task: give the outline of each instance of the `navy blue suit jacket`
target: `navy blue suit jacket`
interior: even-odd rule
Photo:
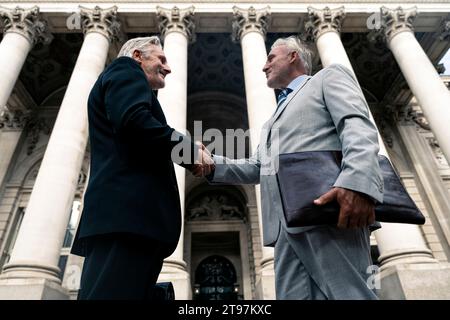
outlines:
[[[150,238],[166,244],[169,254],[175,249],[179,238],[181,227],[181,214],[179,194],[171,154],[172,148],[178,143],[184,143],[195,155],[196,148],[190,139],[176,132],[177,140],[172,142],[174,129],[168,126],[162,109],[155,95],[149,86],[143,70],[135,60],[127,57],[120,57],[112,62],[99,77],[92,89],[88,101],[89,134],[91,154],[90,176],[84,200],[83,212],[72,249],[73,254],[83,255],[83,239],[103,234],[118,233],[130,233]],[[179,163],[188,168],[188,164]]]

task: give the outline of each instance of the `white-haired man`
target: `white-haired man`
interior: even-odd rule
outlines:
[[[165,87],[165,77],[171,72],[158,37],[133,38],[124,44],[117,58],[102,73],[93,87],[88,100],[89,131],[91,155],[90,177],[84,200],[84,208],[71,253],[85,256],[78,299],[122,299],[144,300],[154,298],[154,286],[162,267],[163,259],[171,254],[176,247],[181,229],[181,213],[178,189],[171,155],[173,147],[181,142],[183,146],[179,164],[198,174],[203,171],[207,175],[211,169],[212,160],[188,138],[178,133],[167,124],[163,111],[153,91]]]
[[[371,262],[368,226],[374,222],[374,201],[382,201],[382,179],[377,156],[379,148],[376,128],[370,120],[367,103],[352,73],[341,65],[332,65],[311,76],[311,54],[296,37],[278,39],[273,45],[263,68],[267,78],[267,86],[281,90],[278,96],[278,106],[272,117],[263,126],[260,143],[254,156],[245,162],[214,156],[216,168],[208,178],[212,183],[261,184],[261,191],[264,246],[275,246],[275,279],[277,299],[377,299],[376,295],[367,284]],[[318,206],[337,200],[341,209],[337,226],[287,227],[275,170],[271,170],[276,154],[288,154],[306,151],[326,151],[343,150],[342,170],[332,189],[316,200],[314,204]]]

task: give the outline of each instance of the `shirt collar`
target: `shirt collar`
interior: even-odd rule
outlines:
[[[292,89],[292,91],[296,91],[294,90],[299,87],[309,76],[305,74],[304,74],[297,77],[293,80],[291,81],[287,87],[288,88]]]

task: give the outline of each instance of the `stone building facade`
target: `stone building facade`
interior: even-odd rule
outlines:
[[[0,55],[0,215],[0,299],[67,299],[76,297],[83,259],[69,254],[82,206],[83,193],[89,173],[89,154],[86,103],[91,87],[104,67],[115,58],[122,44],[131,37],[156,34],[164,40],[164,50],[172,71],[158,97],[170,125],[179,130],[193,132],[195,121],[202,121],[202,130],[215,129],[223,133],[228,129],[251,130],[245,146],[247,156],[255,149],[261,126],[276,109],[275,93],[267,87],[262,70],[268,51],[275,38],[298,34],[315,52],[313,72],[334,63],[344,64],[354,72],[365,95],[380,133],[381,152],[389,156],[411,196],[428,219],[424,226],[385,224],[371,236],[374,264],[379,270],[379,278],[373,279],[381,299],[450,299],[450,108],[449,77],[440,75],[439,61],[450,47],[450,3],[444,0],[398,1],[319,0],[312,2],[287,0],[231,2],[213,0],[165,2],[157,1],[64,1],[0,1],[1,30]],[[262,246],[259,186],[211,186],[178,167],[176,171],[184,215],[184,227],[177,249],[165,262],[159,280],[173,282],[177,299],[274,299],[273,249]]]

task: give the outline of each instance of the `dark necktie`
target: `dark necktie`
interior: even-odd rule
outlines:
[[[279,94],[278,93],[277,102],[277,109],[281,106],[286,99],[289,93],[291,93],[293,90],[289,88],[284,88],[286,89],[281,90]]]

